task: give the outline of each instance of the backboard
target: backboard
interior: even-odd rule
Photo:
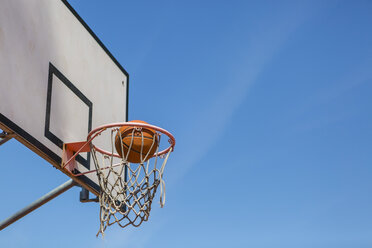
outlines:
[[[0,10],[0,128],[6,131],[15,133],[17,140],[48,161],[55,167],[61,170],[61,158],[63,143],[85,140],[88,133],[93,128],[107,123],[127,121],[128,107],[128,93],[129,75],[75,11],[65,0],[2,0]],[[95,174],[91,173],[75,178],[82,186],[97,195],[99,191],[98,181]],[[89,171],[92,165],[90,154],[77,156],[79,172]]]

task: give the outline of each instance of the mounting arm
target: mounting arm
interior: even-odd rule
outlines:
[[[10,133],[3,131],[0,134],[0,145],[4,144],[5,143],[14,137],[15,137],[15,134],[14,133]]]
[[[24,208],[17,212],[13,215],[1,222],[0,223],[0,230],[2,230],[19,219],[48,202],[66,191],[76,185],[77,185],[71,178],[70,180],[59,186],[45,195],[40,198]]]

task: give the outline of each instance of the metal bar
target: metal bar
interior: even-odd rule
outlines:
[[[74,186],[78,184],[71,179],[70,180],[59,186],[43,196],[29,205],[17,212],[13,215],[1,222],[0,223],[0,230],[4,229],[5,228],[19,219],[23,217],[29,213],[43,205]]]
[[[3,130],[0,134],[0,138],[5,138],[7,135],[8,134],[4,131]]]
[[[84,203],[91,202],[99,202],[99,201],[98,197],[94,198],[89,198],[89,191],[86,189],[82,187],[80,194],[80,202]]]
[[[15,137],[14,133],[8,133],[4,131],[1,133],[0,134],[0,145],[1,145],[5,143],[14,137]]]

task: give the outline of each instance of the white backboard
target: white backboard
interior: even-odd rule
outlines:
[[[56,168],[61,169],[61,156],[63,143],[73,142],[86,140],[87,133],[93,128],[107,123],[127,121],[127,111],[129,75],[91,30],[66,1],[56,0],[2,0],[0,6],[0,128],[9,132],[15,132],[18,140],[51,163]],[[96,195],[100,190],[94,173],[78,177],[78,182]],[[78,159],[80,172],[85,172],[93,166],[89,155],[79,155]]]

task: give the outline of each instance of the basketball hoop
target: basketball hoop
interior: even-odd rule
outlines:
[[[148,220],[151,209],[151,205],[158,187],[160,186],[160,206],[163,207],[165,203],[165,184],[163,178],[164,169],[170,154],[174,150],[175,140],[171,133],[159,127],[142,122],[136,121],[137,122],[114,123],[101,126],[91,131],[84,142],[68,143],[63,145],[62,168],[73,177],[77,177],[83,175],[95,172],[99,180],[100,226],[97,236],[101,233],[103,235],[107,227],[116,223],[123,228],[129,225],[138,226],[144,221]],[[96,169],[83,172],[76,171],[76,163],[75,159],[78,154],[85,152],[90,152]],[[160,142],[165,135],[168,139],[168,146]],[[134,155],[138,161],[133,162]]]

